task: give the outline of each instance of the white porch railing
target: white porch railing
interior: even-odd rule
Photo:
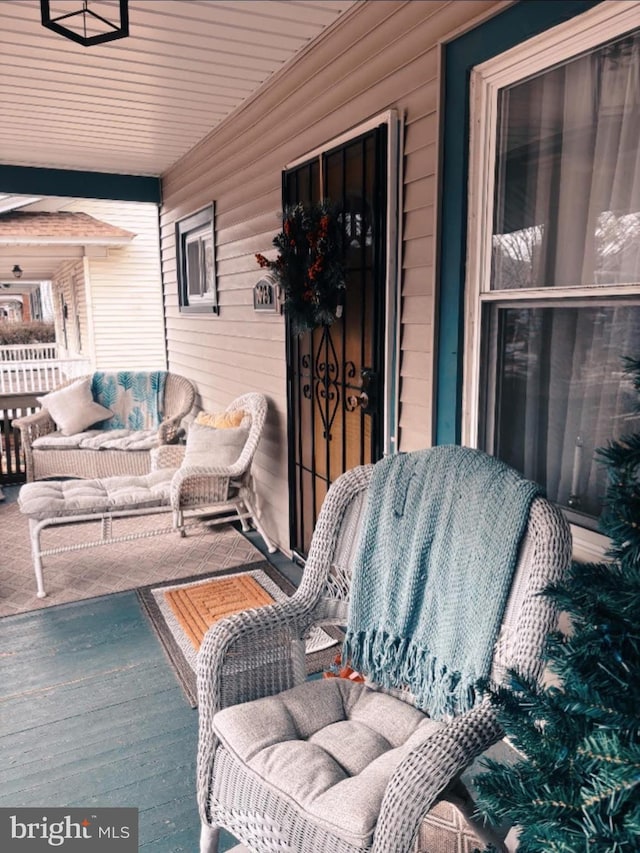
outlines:
[[[57,356],[57,345],[54,341],[49,343],[16,344],[12,345],[0,345],[0,365],[9,362],[18,362],[40,360],[55,360]]]
[[[89,361],[85,359],[41,359],[18,362],[0,362],[0,394],[44,392],[49,391],[67,380],[79,376],[90,373],[91,369]]]
[[[25,482],[24,462],[20,449],[18,432],[11,427],[13,419],[32,413],[40,407],[35,397],[49,391],[69,379],[92,372],[91,363],[85,358],[56,359],[57,348],[53,342],[48,344],[0,345],[0,486]]]

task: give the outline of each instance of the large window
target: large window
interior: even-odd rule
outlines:
[[[633,18],[620,14],[604,40],[601,29],[574,23],[551,49],[541,38],[516,61],[493,60],[476,70],[473,83],[472,195],[470,201],[467,362],[465,386],[465,438],[503,459],[545,487],[550,498],[564,507],[571,520],[582,527],[596,527],[606,485],[605,473],[593,452],[611,439],[640,429],[635,393],[623,371],[623,357],[640,358],[640,30],[629,30]],[[638,4],[625,4],[638,21]]]

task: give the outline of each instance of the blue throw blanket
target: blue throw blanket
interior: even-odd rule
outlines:
[[[436,718],[468,710],[476,701],[476,681],[489,675],[493,653],[532,500],[540,488],[494,458],[479,451],[453,446],[442,446],[428,450],[391,456],[376,464],[369,490],[361,539],[356,557],[343,659],[386,687],[410,686],[419,706]]]
[[[94,400],[112,411],[114,416],[96,426],[105,430],[123,429],[136,430],[156,429],[162,421],[166,371],[122,371],[118,372],[95,372],[92,381],[92,395]]]

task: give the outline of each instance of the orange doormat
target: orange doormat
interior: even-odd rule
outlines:
[[[295,586],[267,561],[260,561],[206,576],[192,577],[137,589],[138,598],[154,629],[192,706],[197,707],[196,675],[197,654],[204,635],[210,626],[218,620],[246,609],[258,607],[285,600],[295,592]],[[313,629],[306,643],[307,673],[321,672],[329,667],[336,653],[336,644],[342,640],[342,631],[330,627]]]
[[[248,574],[236,574],[230,576],[213,579],[206,582],[188,586],[173,588],[163,593],[164,597],[171,608],[183,630],[195,649],[199,649],[205,633],[214,622],[243,610],[273,603],[274,599],[258,582],[254,577]]]

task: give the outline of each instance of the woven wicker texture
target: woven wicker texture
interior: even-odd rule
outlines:
[[[196,681],[197,653],[200,643],[195,649],[168,603],[165,594],[171,589],[197,583],[207,584],[214,578],[191,578],[179,583],[171,582],[143,588],[137,590],[138,597],[172,664],[191,707],[197,707],[197,688]],[[284,601],[295,593],[296,586],[267,561],[261,561],[224,572],[225,577],[247,571],[266,593],[269,601]],[[330,634],[319,628],[314,628],[305,644],[305,665],[307,674],[321,672],[330,667],[343,634],[334,628]],[[212,624],[216,617],[224,618],[223,608],[214,603],[210,608],[211,613],[193,617],[194,621]],[[242,610],[255,604],[256,600],[254,588],[249,588],[250,599],[243,601]],[[193,607],[198,607],[198,601],[192,598]],[[206,607],[210,597],[206,595],[204,602]],[[236,593],[233,603],[238,604]],[[216,581],[220,576],[216,573]],[[241,608],[234,606],[236,611]]]
[[[228,466],[220,466],[213,458],[207,467],[180,467],[173,477],[171,488],[171,505],[175,514],[177,527],[182,527],[184,510],[203,507],[231,507],[237,517],[242,523],[243,529],[247,530],[247,519],[251,520],[271,551],[275,550],[261,524],[256,509],[251,469],[254,456],[260,440],[266,419],[268,404],[264,395],[257,393],[248,393],[234,400],[225,411],[230,414],[240,410],[251,418],[249,433],[241,453],[235,462]],[[152,465],[154,469],[179,465],[184,457],[184,447],[176,448],[168,445],[152,450]]]
[[[381,853],[408,853],[415,850],[421,823],[440,796],[477,756],[503,736],[494,711],[486,701],[454,718],[423,742],[416,745],[389,776],[373,837],[364,847],[354,847],[320,821],[311,819],[292,797],[284,796],[273,783],[267,784],[215,738],[212,719],[220,708],[278,693],[302,682],[305,670],[300,665],[300,640],[313,624],[344,624],[350,584],[352,558],[359,533],[363,505],[370,482],[372,465],[348,471],[332,485],[323,503],[300,586],[290,601],[238,614],[216,624],[206,634],[200,651],[198,673],[199,707],[198,803],[203,824],[201,852],[212,853],[217,850],[217,825],[224,826],[254,853],[271,851],[353,853],[358,849]],[[498,675],[504,666],[515,666],[537,678],[543,668],[542,651],[546,636],[558,617],[548,599],[538,594],[551,582],[560,578],[571,560],[570,532],[562,515],[544,499],[536,498],[531,508],[526,535],[507,604],[492,671]],[[400,698],[410,702],[410,694]]]
[[[33,448],[33,442],[38,438],[53,433],[57,427],[45,408],[36,413],[13,421],[13,426],[20,430],[21,445],[25,459],[27,482],[41,479],[59,477],[74,477],[88,479],[125,475],[138,475],[150,473],[150,451],[135,451],[75,449],[62,450]],[[195,399],[195,388],[189,380],[176,374],[168,373],[166,379],[163,404],[163,419],[158,429],[159,444],[166,444],[176,439],[181,421],[192,409]],[[56,391],[82,379],[91,377],[77,377],[57,387]]]

